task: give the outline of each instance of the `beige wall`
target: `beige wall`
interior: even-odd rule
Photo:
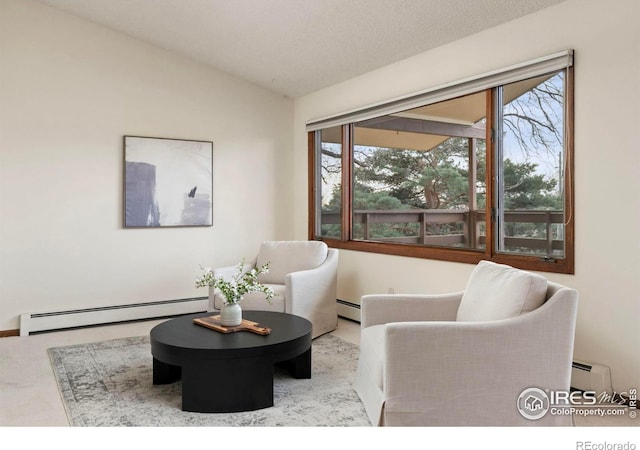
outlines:
[[[637,30],[640,3],[635,0],[598,1],[592,0],[570,0],[559,5],[295,100],[295,166],[296,170],[295,227],[297,238],[306,237],[306,137],[303,124],[310,120],[348,111],[477,74],[567,49],[575,49],[575,108],[576,272],[573,276],[547,274],[549,278],[580,290],[580,302],[575,351],[575,358],[611,366],[614,389],[625,391],[639,383],[640,359],[637,325],[640,314],[640,240],[636,235],[640,227],[640,148],[638,144],[640,61],[640,39]],[[357,303],[363,294],[385,292],[391,287],[397,292],[443,292],[462,289],[471,270],[471,265],[341,251],[338,298]]]
[[[640,46],[636,23],[640,7],[635,0],[573,0],[298,99],[294,109],[291,101],[189,60],[28,0],[0,0],[0,330],[18,328],[18,315],[24,312],[142,302],[205,295],[192,286],[200,264],[231,264],[243,256],[251,257],[262,239],[307,238],[306,121],[360,107],[569,48],[576,51],[576,275],[547,275],[554,280],[580,289],[581,300],[575,351],[576,358],[611,366],[614,386],[619,392],[637,384],[640,367],[636,327],[640,311],[640,240],[633,234],[640,229],[640,168],[637,128],[640,118]],[[214,228],[127,230],[122,229],[122,138],[124,134],[209,140],[214,141]],[[443,292],[462,289],[473,266],[427,260],[341,251],[338,298],[358,302],[362,294],[378,292]]]
[[[292,201],[286,173],[291,170],[293,101],[194,62],[30,0],[0,0],[0,330],[17,329],[20,313],[103,306],[200,296],[208,294],[193,287],[200,265],[234,264],[243,257],[254,257],[261,240],[288,237],[292,232],[290,221]],[[122,229],[123,163],[122,136],[126,134],[214,141],[214,226],[204,228]]]

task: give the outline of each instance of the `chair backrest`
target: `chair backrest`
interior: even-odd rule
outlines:
[[[270,263],[270,269],[268,273],[259,275],[258,279],[261,283],[274,284],[284,284],[284,279],[288,273],[312,269],[319,266],[327,259],[328,247],[324,242],[318,241],[266,241],[262,243],[255,263],[260,266],[268,262]]]
[[[508,265],[498,264],[488,261],[481,261],[472,272],[461,300],[457,315],[457,321],[485,321],[505,319],[518,316],[536,309],[546,301],[548,284],[546,279],[540,275],[514,268]]]

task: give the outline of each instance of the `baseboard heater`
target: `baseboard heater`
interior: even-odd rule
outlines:
[[[208,303],[208,297],[182,299],[92,308],[71,310],[20,314],[20,336],[27,336],[34,333],[97,325],[102,325],[139,320],[153,319],[207,311]]]
[[[611,376],[609,367],[603,365],[580,361],[573,361],[571,375],[571,388],[582,391],[595,391],[597,394],[604,393],[612,394],[612,389]]]
[[[361,316],[360,305],[358,304],[339,299],[337,299],[337,310],[339,316],[345,318],[359,322],[361,321]]]

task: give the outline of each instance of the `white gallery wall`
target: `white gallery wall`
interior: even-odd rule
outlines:
[[[262,240],[286,238],[292,234],[290,189],[286,175],[291,172],[293,101],[192,61],[31,0],[0,0],[0,330],[18,329],[20,313],[106,306],[207,296],[207,292],[193,287],[200,266],[233,265],[243,257],[254,257]],[[213,227],[138,229],[123,229],[123,135],[130,135],[213,141]]]
[[[555,6],[298,99],[295,104],[295,156],[296,192],[294,218],[297,238],[305,238],[307,233],[307,167],[305,122],[349,111],[567,49],[575,49],[575,184],[576,262],[575,275],[544,274],[550,279],[576,288],[581,292],[575,350],[575,359],[607,365],[611,368],[614,389],[621,393],[640,384],[640,341],[637,330],[640,313],[640,240],[637,236],[640,226],[640,141],[638,134],[640,99],[640,36],[637,25],[640,3],[636,0],[569,0]],[[362,294],[385,293],[391,288],[398,292],[445,292],[463,289],[473,266],[469,265],[347,251],[341,251],[338,286],[340,299],[358,303]]]

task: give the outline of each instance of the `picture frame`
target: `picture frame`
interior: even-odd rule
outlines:
[[[213,143],[208,141],[124,135],[123,139],[124,157],[124,228],[197,227],[213,226]]]

